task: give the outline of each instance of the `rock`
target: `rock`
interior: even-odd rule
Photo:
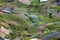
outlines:
[[[29,39],[32,40],[42,40],[37,38],[31,38],[33,39]]]
[[[9,26],[8,24],[4,22],[0,22],[1,24],[2,25],[6,27],[10,27]]]
[[[40,31],[44,29],[45,27],[45,25],[41,25],[37,27],[37,31]]]
[[[1,38],[5,38],[5,34],[0,30],[0,36]]]
[[[5,21],[8,25],[10,22],[8,20],[4,19],[2,20]]]
[[[4,19],[4,20],[7,24],[16,25],[14,26],[18,26],[20,25],[16,22],[11,20],[8,20]]]
[[[2,25],[0,30],[5,34],[9,34],[13,31],[5,29]]]
[[[37,30],[42,30],[46,27],[55,23],[46,23],[48,24],[43,24],[37,27]]]
[[[9,20],[10,24],[17,26],[18,26],[20,25],[16,22],[11,20]]]
[[[43,29],[49,25],[55,24],[53,23],[46,23],[48,24],[43,24],[39,26],[36,28],[38,33],[39,35],[39,33],[43,33]]]
[[[27,15],[26,17],[24,13],[21,13],[20,16],[21,18],[26,19],[27,17]]]
[[[47,26],[43,25],[41,25],[36,28],[38,34],[42,34],[43,33],[43,29]]]

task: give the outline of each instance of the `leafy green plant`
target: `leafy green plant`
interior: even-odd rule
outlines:
[[[31,5],[35,6],[39,6],[39,1],[37,0],[32,0]]]

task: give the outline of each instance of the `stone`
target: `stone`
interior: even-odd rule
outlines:
[[[0,30],[5,34],[9,34],[13,31],[5,29],[2,25]]]
[[[9,26],[8,24],[4,22],[0,22],[1,24],[2,25],[6,27],[10,27]]]
[[[0,37],[3,38],[5,37],[5,35],[0,29]]]
[[[32,40],[42,40],[37,38],[31,38],[33,39],[29,39]]]

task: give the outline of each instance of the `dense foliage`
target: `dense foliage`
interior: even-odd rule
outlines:
[[[48,24],[49,22],[55,23],[53,25],[51,25],[46,28],[49,28],[50,30],[49,32],[47,29],[44,29],[45,31],[44,31],[45,34],[44,35],[47,35],[47,33],[50,33],[54,31],[59,31],[59,28],[56,28],[56,26],[59,27],[57,24],[58,23],[58,19],[54,18],[55,20],[46,17],[45,19],[44,16],[39,16],[40,19],[40,22],[38,22],[35,25],[31,27],[31,26],[29,26],[31,24],[32,21],[31,20],[29,20],[29,18],[25,20],[24,19],[22,19],[15,16],[14,14],[7,14],[1,17],[0,17],[0,21],[2,21],[6,23],[6,21],[5,20],[9,21],[8,20],[11,20],[18,23],[19,26],[17,26],[13,24],[9,25],[9,27],[4,27],[13,31],[11,34],[6,36],[7,38],[12,39],[18,36],[18,35],[22,35],[23,36],[23,40],[25,40],[25,39],[28,40],[29,38],[27,37],[27,35],[29,35],[29,34],[33,34],[32,36],[37,37],[37,38],[40,38],[40,36],[38,37],[36,33],[37,33],[36,28],[38,25],[41,25],[41,24],[46,24],[46,21]],[[23,36],[23,35],[26,35],[26,36]],[[27,21],[28,20],[28,21]],[[60,20],[59,20],[60,21]],[[35,36],[34,36],[35,35]]]
[[[20,17],[20,14],[17,13],[18,14],[18,16],[15,14],[14,13],[8,14],[8,13],[4,15],[0,15],[0,22],[3,22],[9,25],[9,27],[7,27],[6,25],[5,26],[0,23],[0,28],[1,26],[4,26],[6,29],[12,30],[12,33],[8,35],[6,35],[6,37],[7,39],[14,40],[15,38],[20,37],[22,40],[30,40],[31,38],[39,38],[40,39],[40,38],[43,38],[44,36],[46,36],[46,35],[50,35],[51,33],[53,33],[53,32],[59,32],[60,31],[60,18],[52,16],[52,18],[49,18],[49,16],[40,15],[40,13],[37,12],[40,10],[39,7],[40,7],[40,5],[45,5],[45,4],[48,4],[49,2],[43,2],[40,4],[38,0],[32,0],[31,4],[28,6],[22,3],[21,3],[17,1],[16,5],[17,4],[18,8],[16,8],[20,12],[22,11],[22,12],[25,12],[24,8],[26,8],[28,10],[26,12],[27,15],[26,16],[27,18],[26,19],[21,17]],[[36,28],[41,25],[44,25],[49,23],[53,23],[50,25],[47,26],[43,29],[43,34],[37,34],[37,29]],[[6,3],[6,2],[0,3],[0,7],[2,7],[10,3]],[[59,6],[54,7],[56,9],[56,12],[57,10],[60,10],[60,7]],[[53,36],[52,36],[52,39],[49,40],[57,40],[58,38],[55,38],[55,37],[53,38]],[[31,8],[32,10],[31,12],[29,8]],[[31,13],[29,14],[29,12]],[[1,1],[2,2],[2,1]],[[12,3],[11,3],[12,4]],[[13,3],[14,4],[14,3]],[[37,7],[38,7],[38,8]],[[29,9],[29,10],[28,9]],[[23,11],[24,10],[24,11]]]

